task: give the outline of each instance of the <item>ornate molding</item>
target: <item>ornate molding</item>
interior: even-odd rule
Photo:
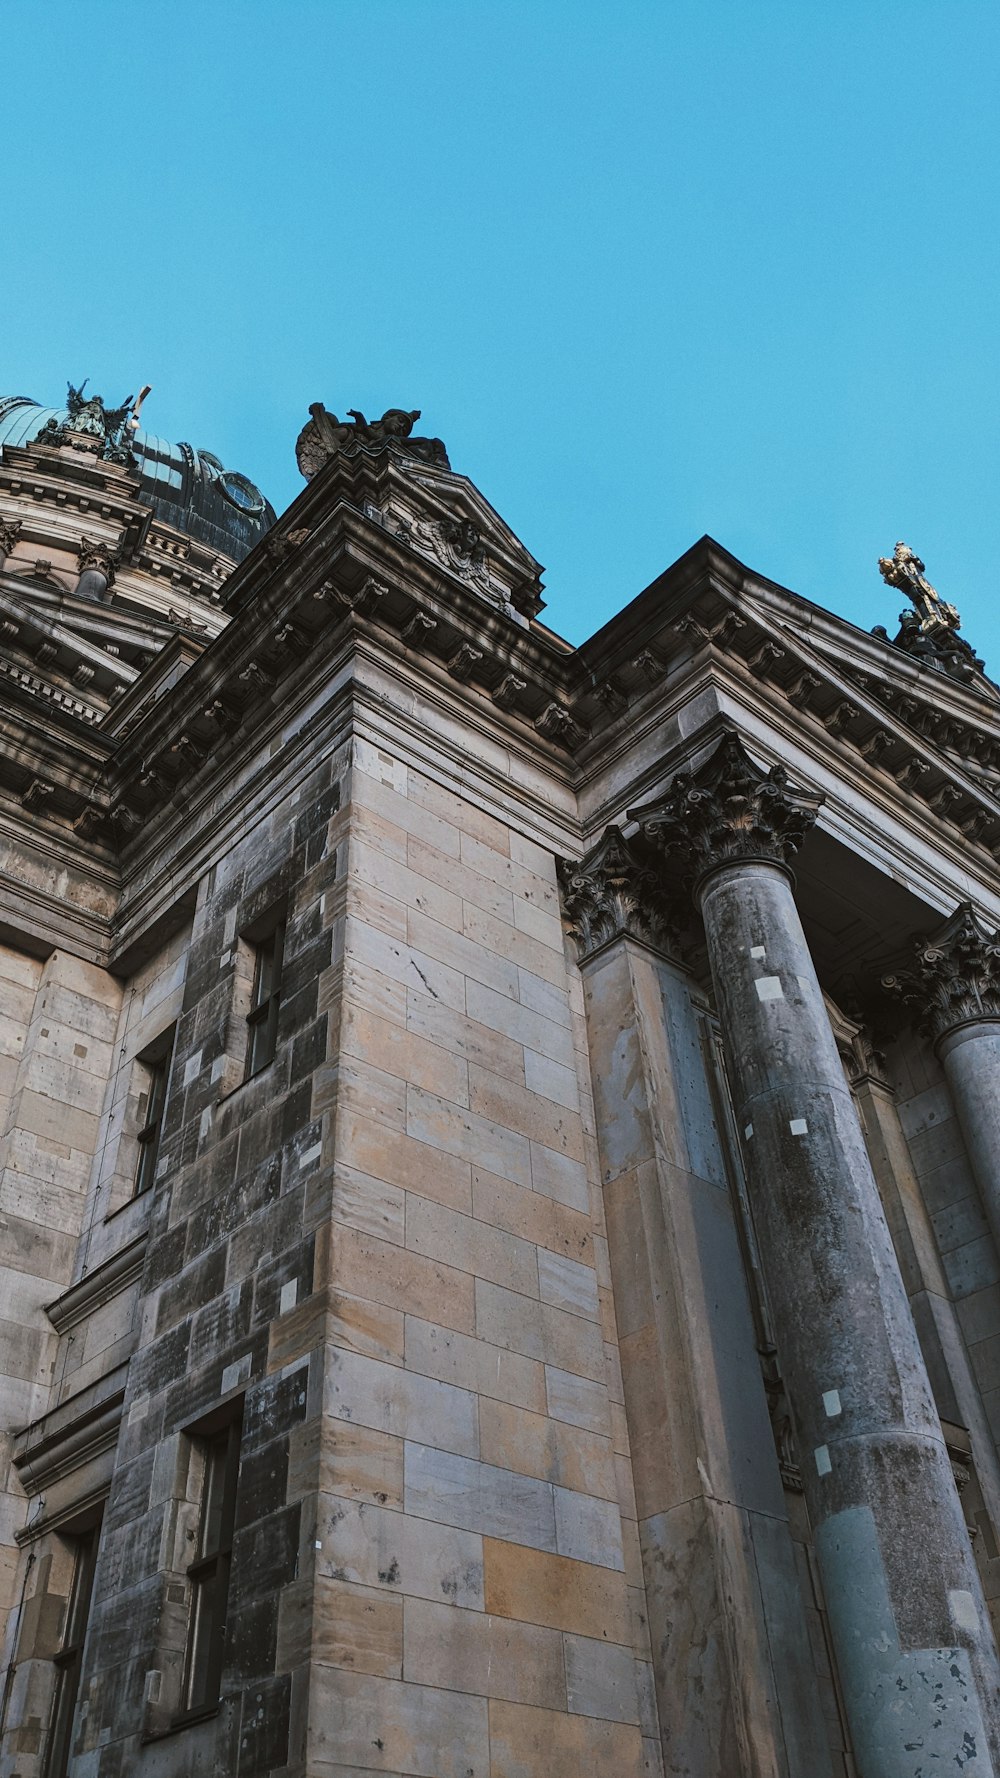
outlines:
[[[751,758],[738,735],[730,730],[697,773],[679,772],[662,802],[630,812],[630,818],[640,821],[644,837],[678,869],[681,880],[693,888],[706,873],[722,865],[750,859],[784,863],[797,851],[815,822],[823,797],[790,787],[785,769],[777,764],[765,773]]]
[[[918,1029],[935,1042],[960,1025],[981,1020],[1000,1020],[1000,934],[987,928],[969,901],[963,902],[931,938],[916,941],[913,969],[882,978],[882,988],[909,1008]]]
[[[632,936],[668,947],[671,928],[670,908],[659,881],[659,875],[617,828],[609,825],[597,845],[578,862],[559,860],[557,866],[563,906],[581,963],[618,936]]]
[[[5,520],[0,516],[0,559],[10,554],[16,546],[22,527],[22,520]]]

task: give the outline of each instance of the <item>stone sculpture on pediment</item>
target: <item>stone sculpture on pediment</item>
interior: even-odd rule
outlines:
[[[313,402],[309,407],[310,418],[300,433],[296,443],[296,458],[300,471],[306,480],[310,480],[330,461],[339,455],[351,456],[362,450],[375,451],[390,447],[402,450],[407,454],[446,469],[451,468],[442,440],[412,436],[413,425],[420,417],[420,410],[388,409],[379,420],[368,421],[360,410],[348,410],[346,420],[341,420],[320,402]]]

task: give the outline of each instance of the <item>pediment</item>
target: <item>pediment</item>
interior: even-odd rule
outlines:
[[[115,605],[74,598],[58,588],[9,576],[0,587],[0,673],[7,683],[84,722],[100,723],[116,700],[123,696],[152,662],[175,632],[173,627]]]
[[[468,476],[402,456],[393,458],[390,499],[380,515],[383,523],[418,551],[432,559],[490,604],[522,623],[543,608],[541,566]]]

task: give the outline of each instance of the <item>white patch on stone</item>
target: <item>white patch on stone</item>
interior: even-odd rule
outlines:
[[[226,1057],[220,1056],[213,1061],[211,1072],[211,1079],[213,1083],[217,1082],[224,1072]]]
[[[765,976],[755,980],[756,991],[761,1002],[773,1001],[784,998],[783,991],[780,980],[777,976]]]
[[[212,1107],[206,1107],[202,1112],[199,1124],[199,1136],[200,1140],[204,1140],[210,1132],[212,1124]]]
[[[767,953],[764,945],[752,946],[749,953],[751,958],[756,960],[763,959]]]
[[[821,1476],[831,1473],[832,1467],[829,1451],[825,1444],[815,1449],[814,1454],[817,1472]]]
[[[294,1279],[287,1282],[282,1286],[280,1294],[280,1313],[284,1314],[296,1305],[297,1297],[297,1281]]]
[[[226,1393],[242,1384],[249,1377],[251,1365],[251,1356],[248,1352],[239,1360],[229,1365],[223,1370],[221,1384],[221,1393]]]
[[[808,1127],[807,1120],[803,1118],[792,1118],[789,1123],[790,1132],[794,1135],[805,1135],[808,1131]]]
[[[183,1076],[184,1085],[188,1086],[195,1079],[201,1068],[202,1052],[200,1049],[190,1056],[185,1064]]]
[[[227,950],[221,955],[219,962],[220,969],[226,969],[232,964],[232,952]]]
[[[312,1165],[315,1161],[319,1159],[322,1153],[322,1144],[320,1143],[303,1152],[299,1161],[299,1166],[300,1170]]]
[[[842,1414],[842,1405],[839,1392],[835,1389],[823,1393],[822,1399],[825,1412],[828,1418],[834,1418]]]
[[[974,1599],[970,1591],[959,1589],[949,1590],[948,1597],[952,1620],[956,1627],[970,1633],[976,1633],[979,1629],[978,1618]]]
[[[227,946],[231,946],[235,938],[236,934],[237,911],[236,907],[231,907],[227,912],[224,923],[224,941]]]
[[[801,975],[797,975],[796,979],[802,989],[807,991],[809,989],[810,985],[809,979]]]
[[[746,1125],[744,1131],[744,1136],[746,1140],[752,1139],[753,1133],[753,1126],[752,1122]]]
[[[316,1539],[314,1544],[315,1550],[322,1550],[322,1540]]]

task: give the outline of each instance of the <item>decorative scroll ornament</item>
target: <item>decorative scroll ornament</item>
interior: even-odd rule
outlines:
[[[339,455],[356,455],[360,450],[377,451],[392,446],[424,461],[448,469],[450,465],[442,440],[411,436],[414,423],[420,416],[420,410],[387,410],[379,420],[369,421],[359,410],[348,410],[348,420],[342,421],[318,402],[310,405],[310,419],[300,433],[296,445],[296,458],[300,471],[306,480],[310,480],[333,458]]]
[[[963,1023],[1000,1019],[1000,934],[989,929],[968,901],[963,902],[930,940],[921,939],[916,942],[914,969],[882,978],[882,988],[911,1009],[916,1027],[935,1042]]]
[[[784,863],[800,846],[815,822],[823,797],[791,788],[784,768],[777,764],[765,773],[751,758],[737,734],[730,730],[697,773],[678,772],[663,802],[630,812],[630,818],[640,822],[645,839],[676,862],[684,884],[694,888],[705,874],[718,866],[748,860],[766,860]]]
[[[557,865],[563,905],[581,962],[617,937],[627,935],[667,946],[673,921],[668,900],[660,885],[658,874],[615,826],[608,826],[598,844],[578,862],[560,860]]]

